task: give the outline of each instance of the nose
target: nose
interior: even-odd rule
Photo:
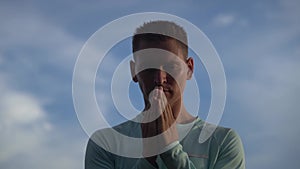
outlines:
[[[167,82],[167,77],[166,77],[167,75],[165,71],[157,69],[154,74],[154,81],[156,85],[161,85]]]

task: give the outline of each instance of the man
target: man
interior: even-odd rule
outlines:
[[[94,133],[87,146],[85,164],[85,169],[95,169],[99,168],[112,169],[128,168],[139,169],[165,168],[172,169],[176,168],[185,169],[245,169],[244,153],[241,141],[238,135],[231,129],[221,127],[217,127],[210,137],[203,143],[199,143],[199,136],[205,123],[199,117],[194,117],[187,112],[183,102],[183,94],[186,82],[192,77],[194,66],[194,62],[192,58],[188,56],[187,36],[183,28],[172,22],[164,21],[152,21],[143,25],[137,29],[132,41],[134,56],[134,60],[130,63],[132,78],[134,82],[138,83],[143,94],[145,106],[144,111],[134,120],[125,122],[111,129],[100,130]],[[123,155],[125,153],[134,154],[135,151],[139,152],[138,144],[134,145],[124,139],[117,136],[116,131],[127,136],[141,139],[141,156],[137,157]]]

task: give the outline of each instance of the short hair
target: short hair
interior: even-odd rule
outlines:
[[[188,45],[187,34],[185,30],[180,26],[176,24],[173,22],[168,21],[164,21],[158,20],[160,21],[152,21],[145,23],[141,26],[137,28],[134,34],[132,41],[132,49],[133,53],[139,50],[139,45],[141,41],[148,42],[158,42],[170,40],[174,40],[181,49],[184,57],[187,57],[188,53]]]

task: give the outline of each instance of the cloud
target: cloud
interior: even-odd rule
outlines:
[[[38,139],[36,134],[42,132],[46,132],[51,131],[53,125],[48,122],[46,117],[46,113],[38,99],[27,93],[16,91],[11,89],[3,82],[7,81],[1,75],[0,80],[2,83],[0,90],[1,95],[0,100],[0,124],[1,138],[0,145],[3,155],[1,156],[0,161],[1,162],[5,161],[20,153],[30,152],[31,149],[35,146],[40,143],[40,139]]]
[[[300,81],[298,77],[300,70],[300,61],[297,54],[299,42],[296,38],[300,36],[299,24],[295,22],[295,13],[287,10],[293,10],[279,7],[280,11],[273,11],[276,19],[268,22],[284,23],[286,24],[275,27],[270,25],[258,30],[253,30],[250,37],[246,35],[239,37],[242,41],[238,46],[230,44],[228,49],[228,54],[226,60],[230,60],[227,65],[231,70],[227,71],[228,79],[227,78],[231,102],[229,102],[230,106],[236,108],[236,116],[240,118],[238,124],[246,150],[247,168],[284,168],[282,167],[294,168],[298,166],[298,162],[290,158],[298,155],[300,151],[295,145],[300,141],[299,132],[300,134],[298,119],[300,118],[299,111],[300,107],[297,101],[300,99]]]
[[[300,141],[299,135],[294,133],[300,133],[298,121],[300,117],[298,110],[300,109],[299,104],[295,103],[299,100],[300,82],[299,78],[296,80],[294,76],[298,71],[300,63],[286,60],[274,59],[271,61],[267,59],[260,59],[260,63],[253,67],[252,75],[234,80],[231,91],[234,91],[233,96],[235,99],[235,103],[240,106],[239,112],[242,113],[243,118],[248,120],[243,124],[251,127],[247,129],[249,133],[244,138],[244,142],[247,146],[247,153],[248,163],[250,168],[269,168],[275,168],[279,166],[289,166],[289,168],[295,167],[295,163],[288,158],[299,153],[299,149],[294,149],[295,143]],[[259,143],[260,146],[254,146],[255,143]],[[253,150],[257,152],[252,155]]]
[[[57,102],[64,103],[64,106],[69,102],[62,98],[72,94],[70,89],[72,74],[72,69],[83,42],[70,34],[64,29],[53,23],[47,18],[39,13],[34,9],[30,10],[14,4],[1,3],[0,8],[0,20],[2,24],[0,28],[0,107],[0,133],[1,137],[0,144],[0,168],[12,169],[13,168],[50,168],[71,168],[78,169],[83,168],[84,150],[87,138],[81,131],[77,121],[73,123],[66,121],[63,128],[61,122],[57,122],[53,110],[59,109],[65,111],[66,107],[58,107]],[[68,114],[64,113],[58,118],[67,119]],[[72,130],[68,130],[69,126]]]
[[[66,31],[45,18],[34,10],[32,12],[26,8],[22,8],[10,5],[5,5],[0,7],[0,20],[2,24],[0,31],[1,40],[0,41],[0,50],[2,62],[8,59],[9,55],[13,55],[13,57],[23,60],[27,60],[32,65],[46,63],[49,65],[59,66],[60,69],[64,69],[68,71],[72,69],[83,42],[70,34]],[[13,11],[19,11],[17,12],[11,12]]]
[[[51,121],[50,113],[45,110],[46,103],[42,102],[43,99],[26,92],[17,90],[11,87],[6,78],[9,74],[0,73],[0,84],[0,136],[1,134],[0,147],[1,151],[0,156],[0,164],[1,168],[11,169],[16,168],[43,168],[47,169],[58,168],[71,168],[78,169],[83,168],[84,150],[86,143],[86,137],[83,135],[77,135],[65,129],[59,128],[59,126]]]
[[[2,91],[1,93],[3,94],[1,100],[1,105],[0,103],[2,113],[6,113],[4,114],[6,115],[1,118],[6,120],[4,120],[4,125],[9,125],[9,126],[14,124],[26,124],[42,119],[45,114],[44,109],[43,111],[36,99],[31,96],[27,94],[9,91],[5,90],[7,92],[6,93]],[[15,105],[17,104],[18,106]]]
[[[212,21],[213,25],[217,26],[218,27],[224,27],[228,26],[232,24],[236,21],[236,17],[234,15],[230,14],[218,14],[220,15],[215,16]]]
[[[106,18],[116,18],[122,14],[115,12],[110,13],[113,5],[102,7],[94,4],[91,8],[87,4],[83,9],[81,4],[76,4],[73,12],[57,9],[57,6],[45,5],[41,8],[37,5],[30,4],[24,7],[25,4],[6,4],[9,2],[1,2],[0,9],[0,19],[1,23],[0,32],[0,93],[0,132],[1,136],[0,145],[0,168],[29,168],[33,169],[38,168],[82,168],[84,149],[87,137],[76,133],[78,122],[71,122],[63,119],[69,119],[69,114],[65,113],[65,104],[69,104],[65,99],[66,95],[70,94],[71,74],[77,56],[84,40],[79,39],[70,33],[70,22],[77,26],[80,31],[91,25],[82,24],[81,19],[91,19],[90,15],[99,14],[99,18],[103,18],[102,15],[109,14],[102,20],[97,18],[97,22],[104,22]],[[299,77],[299,43],[297,39],[299,35],[299,1],[279,1],[282,6],[275,9],[270,4],[270,9],[273,20],[267,22],[270,26],[264,24],[264,17],[250,16],[254,26],[246,30],[249,36],[244,36],[240,33],[235,31],[239,41],[226,42],[224,51],[230,51],[227,58],[222,58],[228,71],[228,85],[232,101],[227,106],[235,107],[234,113],[240,118],[236,119],[238,128],[243,138],[246,147],[247,167],[253,168],[295,168],[299,151],[296,145],[299,141],[299,126],[297,121],[299,117]],[[237,24],[247,23],[237,11],[233,14],[220,12],[212,21],[214,27],[225,28]],[[198,16],[195,23],[199,25],[198,12],[196,16],[190,6],[186,3],[183,9],[190,10],[191,16],[187,15],[188,11],[180,10],[185,18],[192,18]],[[102,93],[110,92],[99,88],[98,98],[106,107],[107,99]],[[60,27],[58,22],[63,22],[69,19],[74,21],[64,23],[66,28]],[[54,116],[53,109],[58,109],[64,113]],[[98,77],[100,83],[106,85],[105,77]],[[164,12],[170,4],[164,4],[160,7]],[[108,62],[106,71],[110,71],[109,66],[116,63]],[[69,130],[62,127],[60,123],[64,123]],[[202,10],[203,16],[207,16],[206,10]],[[54,14],[52,9],[56,9],[59,14]],[[172,11],[179,11],[174,8],[168,8]],[[99,13],[99,9],[110,12],[103,12]],[[42,15],[38,10],[44,11]],[[71,16],[77,16],[76,20]],[[62,105],[54,105],[58,102]]]

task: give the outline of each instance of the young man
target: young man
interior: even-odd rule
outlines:
[[[192,77],[194,66],[193,58],[188,57],[188,49],[186,32],[179,26],[172,22],[164,21],[155,21],[146,23],[137,29],[132,41],[134,56],[134,60],[130,62],[132,77],[134,82],[138,83],[143,94],[145,106],[144,111],[134,120],[123,123],[111,129],[100,130],[94,133],[87,146],[85,164],[85,169],[114,169],[126,169],[145,169],[164,168],[172,169],[176,168],[185,169],[241,169],[245,168],[244,152],[240,138],[232,129],[217,127],[209,139],[202,143],[198,141],[200,133],[203,129],[204,121],[197,117],[194,117],[187,112],[183,103],[183,94],[186,82]],[[126,137],[117,137],[116,131],[130,137],[141,138],[141,156],[137,159],[130,155],[126,156],[124,152],[129,154],[135,151],[139,146],[126,141]]]

